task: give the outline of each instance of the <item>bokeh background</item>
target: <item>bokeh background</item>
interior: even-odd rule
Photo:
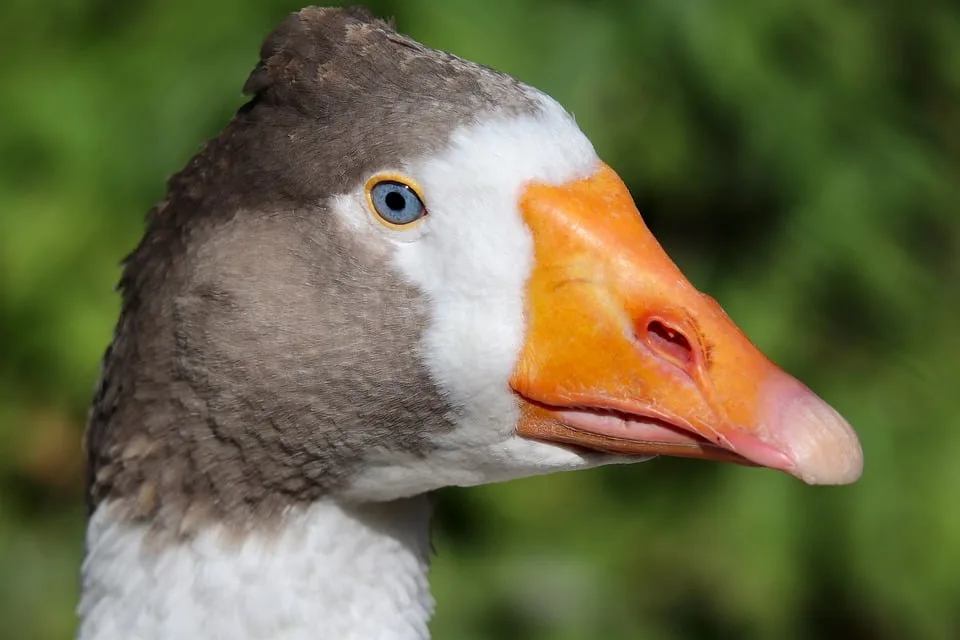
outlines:
[[[432,579],[439,607],[432,629],[440,639],[747,638],[960,638],[960,7],[950,0],[885,2],[808,0],[460,1],[400,0],[369,3],[381,15],[396,15],[400,29],[427,43],[506,71],[549,92],[571,109],[604,158],[626,179],[652,229],[695,284],[714,295],[765,351],[841,410],[859,430],[866,453],[866,475],[852,488],[811,488],[774,472],[675,459],[441,493]],[[164,183],[243,103],[239,91],[266,34],[296,2],[49,0],[5,0],[0,6],[0,622],[2,638],[47,640],[71,637],[83,530],[81,436],[85,413],[118,309],[118,263],[138,240],[145,212],[164,193]]]

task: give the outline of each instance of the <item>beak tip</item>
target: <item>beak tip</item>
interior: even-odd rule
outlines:
[[[778,446],[794,463],[785,470],[810,485],[840,485],[853,483],[861,476],[863,467],[863,455],[861,446],[855,433],[847,421],[836,411],[812,392],[798,383],[784,400],[771,423],[771,435],[777,442]]]

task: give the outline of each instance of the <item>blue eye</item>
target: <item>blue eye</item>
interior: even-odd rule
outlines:
[[[377,214],[386,222],[395,225],[407,225],[416,221],[423,217],[426,213],[425,205],[415,191],[407,185],[400,182],[389,180],[384,180],[373,185],[370,190],[370,197]]]

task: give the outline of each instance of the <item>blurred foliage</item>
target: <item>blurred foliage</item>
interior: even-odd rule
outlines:
[[[552,94],[573,111],[601,154],[627,180],[651,227],[695,284],[714,295],[764,350],[835,405],[859,429],[868,462],[862,482],[848,488],[811,488],[773,472],[673,459],[441,493],[433,583],[438,603],[435,637],[464,639],[715,638],[960,638],[960,632],[960,194],[960,7],[948,0],[889,2],[803,0],[394,1],[372,2],[377,13],[396,16],[400,29],[429,44],[504,70]],[[163,181],[230,118],[263,36],[291,9],[292,2],[51,0],[5,0],[0,9],[0,352],[0,613],[4,637],[42,640],[70,637],[82,540],[80,436],[86,408],[117,311],[118,262],[140,237],[144,212],[163,194]]]

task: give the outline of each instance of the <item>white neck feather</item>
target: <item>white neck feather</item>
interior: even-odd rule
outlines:
[[[228,530],[213,528],[175,545],[154,543],[144,527],[123,524],[110,517],[109,505],[101,505],[90,520],[82,579],[78,640],[179,640],[185,638],[245,640],[314,640],[320,638],[402,640],[421,640],[429,637],[427,624],[434,607],[428,583],[430,503],[427,495],[393,502],[350,507],[323,501],[286,518],[280,530],[231,540]]]

